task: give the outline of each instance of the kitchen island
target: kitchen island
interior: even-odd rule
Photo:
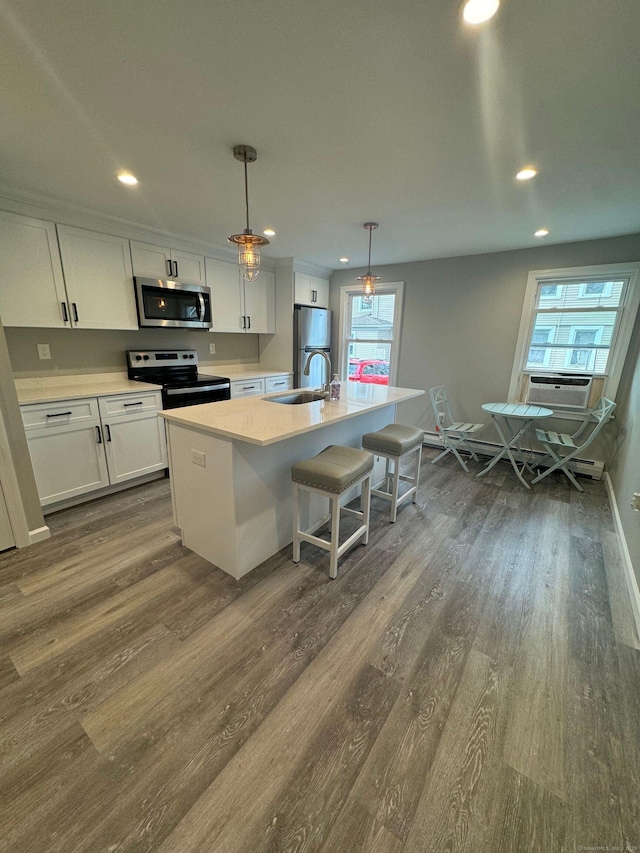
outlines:
[[[299,405],[290,405],[274,402],[281,394],[241,398],[161,412],[167,424],[172,495],[175,523],[180,529],[184,545],[237,579],[292,542],[292,493],[290,469],[294,462],[313,456],[332,443],[360,448],[363,433],[377,430],[395,421],[396,404],[423,394],[423,390],[343,382],[341,401],[320,400]],[[301,507],[303,523],[310,527],[327,515],[327,500],[310,494],[306,503]]]

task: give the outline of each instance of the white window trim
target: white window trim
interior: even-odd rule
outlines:
[[[604,379],[603,395],[611,399],[615,400],[629,345],[640,303],[640,261],[630,263],[530,271],[528,278],[508,395],[509,402],[517,402],[522,373],[524,373],[531,329],[534,319],[538,286],[547,283],[556,283],[558,279],[582,281],[586,278],[617,279],[628,278],[628,286],[616,336],[611,345],[611,355],[607,375]],[[569,414],[562,412],[562,418],[567,419]]]
[[[393,337],[391,342],[389,385],[397,385],[397,379],[402,321],[404,282],[381,282],[376,284],[376,295],[392,292],[396,294],[394,310]],[[360,284],[355,283],[340,287],[340,315],[339,326],[340,332],[338,349],[341,381],[348,381],[348,349],[347,340],[350,320],[348,308],[350,296],[361,294],[362,288]],[[379,341],[376,338],[376,342],[385,343],[385,341]]]

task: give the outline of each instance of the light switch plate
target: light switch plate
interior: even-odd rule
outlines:
[[[640,512],[640,493],[635,493],[633,496],[631,503],[633,510]]]
[[[51,360],[50,347],[48,344],[44,343],[42,344],[37,344],[38,356],[40,360]]]
[[[209,351],[211,355],[214,355],[216,352],[216,347],[215,343],[210,343],[209,346]]]

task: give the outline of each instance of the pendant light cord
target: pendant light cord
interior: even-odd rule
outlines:
[[[369,228],[369,242],[368,263],[367,274],[371,276],[371,268],[370,270],[371,265],[370,261],[371,255],[371,250],[372,232],[373,228]]]
[[[248,183],[247,161],[245,157],[244,164],[245,186],[245,193],[246,215],[246,230],[248,234],[250,232],[249,219],[249,206]]]

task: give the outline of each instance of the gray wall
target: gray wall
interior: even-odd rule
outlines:
[[[426,389],[439,384],[446,384],[456,417],[473,422],[488,421],[480,406],[484,402],[506,400],[510,381],[528,274],[532,270],[640,261],[640,233],[613,238],[558,245],[544,245],[530,249],[385,266],[373,265],[383,281],[405,281],[404,306],[398,380],[400,386]],[[632,511],[629,505],[632,493],[640,490],[640,371],[638,364],[640,345],[640,323],[638,319],[617,399],[619,407],[611,429],[605,429],[592,455],[604,459],[611,476],[635,570],[640,580],[640,515]],[[435,428],[428,395],[402,405],[399,420],[430,430]],[[336,332],[340,306],[340,286],[353,283],[360,270],[336,270],[331,279],[331,307],[335,310]],[[487,428],[487,438],[494,439]]]
[[[428,389],[439,384],[446,385],[456,417],[474,422],[483,420],[482,402],[506,400],[512,369],[528,274],[532,270],[636,261],[640,261],[640,234],[578,243],[542,246],[529,249],[384,266],[373,265],[383,281],[405,281],[404,306],[398,380],[400,386]],[[426,395],[404,404],[402,414],[405,421],[432,431],[436,427]],[[339,292],[341,286],[352,283],[361,270],[338,270],[332,275],[330,299],[337,325],[339,317]]]
[[[16,377],[44,376],[50,373],[106,373],[126,370],[125,351],[131,349],[155,349],[174,348],[197,349],[200,361],[208,363],[255,363],[259,361],[259,336],[251,334],[217,334],[204,331],[164,329],[145,329],[126,331],[67,329],[13,328],[5,328],[11,361]],[[49,343],[52,360],[38,360],[37,343]],[[216,355],[209,355],[209,343],[216,344]]]
[[[0,405],[9,443],[11,456],[29,530],[34,530],[43,526],[44,522],[31,462],[25,433],[19,407],[4,331],[0,321]]]
[[[609,463],[609,470],[624,531],[639,586],[640,584],[640,514],[631,508],[631,501],[634,493],[640,492],[640,314],[637,319],[618,395],[618,406],[612,432],[615,440]]]

